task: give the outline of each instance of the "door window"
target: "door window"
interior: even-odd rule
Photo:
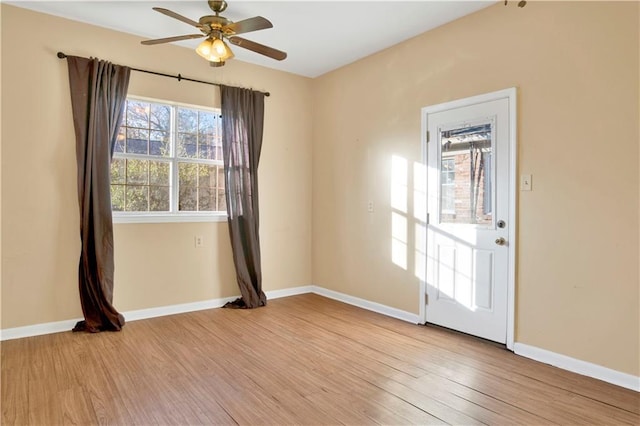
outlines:
[[[484,122],[480,124],[455,126],[439,131],[440,155],[440,224],[471,224],[483,227],[491,227],[493,223],[493,166],[492,156],[493,122]]]

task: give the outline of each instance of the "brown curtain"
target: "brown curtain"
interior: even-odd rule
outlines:
[[[237,275],[237,281],[242,297],[236,301],[228,303],[225,307],[234,308],[254,308],[266,305],[266,297],[262,289],[261,259],[259,233],[258,184],[258,166],[262,143],[264,115],[264,93],[222,85],[221,89],[222,135],[225,175],[228,222],[234,261]]]
[[[130,74],[130,68],[95,59],[67,56],[76,144],[78,193],[80,215],[81,251],[79,266],[79,288],[81,304],[85,320],[77,323],[73,330],[94,332],[103,331],[119,331],[125,323],[124,318],[112,305],[114,272],[113,233],[110,190],[110,164],[119,126],[122,120]]]

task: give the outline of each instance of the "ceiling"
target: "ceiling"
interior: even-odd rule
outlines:
[[[429,30],[491,5],[496,1],[262,1],[228,0],[228,9],[221,15],[236,21],[259,15],[269,19],[275,28],[244,34],[246,38],[288,52],[288,58],[280,62],[232,45],[236,59],[308,77],[316,77],[401,42]],[[193,27],[152,10],[153,6],[164,7],[196,21],[203,15],[212,14],[205,0],[193,1],[166,1],[162,0],[130,1],[117,0],[107,1],[27,1],[17,0],[5,2],[13,5],[96,25],[148,38],[159,38],[198,32]],[[179,42],[175,44],[195,49],[201,39]]]

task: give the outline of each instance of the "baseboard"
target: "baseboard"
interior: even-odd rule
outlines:
[[[640,392],[640,377],[635,376],[614,370],[595,364],[584,361],[536,347],[516,342],[514,346],[514,353],[521,356],[558,367],[559,368],[597,379],[638,392]]]
[[[240,296],[235,296],[231,297],[212,299],[202,301],[158,307],[122,312],[123,315],[128,322],[133,321],[164,316],[217,308],[221,307],[228,302],[236,299]]]
[[[75,319],[54,322],[37,324],[33,325],[4,329],[0,330],[0,341],[10,340],[41,335],[50,334],[67,331],[70,331],[78,321],[82,320],[82,318]]]
[[[216,308],[220,307],[229,301],[235,300],[238,296],[233,297],[221,298],[195,302],[129,311],[123,311],[122,313],[127,322],[151,318]],[[82,320],[82,318],[76,318],[76,319],[18,327],[0,330],[0,341],[16,339],[21,338],[61,332],[70,331],[78,321]]]
[[[127,322],[151,318],[209,309],[218,308],[228,302],[236,299],[240,295],[231,297],[212,299],[208,300],[188,303],[143,309],[122,312]],[[71,330],[78,321],[82,320],[82,318],[12,328],[0,330],[0,341],[22,338],[68,331]],[[274,290],[265,292],[268,299],[274,299],[312,292],[312,286],[303,286],[279,290]]]
[[[213,299],[196,302],[182,304],[151,308],[139,310],[122,312],[127,321],[132,321],[151,318],[184,313],[217,308],[224,306],[227,302],[235,300],[241,295],[232,296],[232,297]],[[265,291],[266,299],[274,299],[311,292],[311,286],[304,286],[279,290]]]
[[[267,297],[267,299],[274,299],[291,296],[309,293],[313,293],[313,286],[299,286],[301,287],[287,288],[288,289],[274,290],[266,291],[265,294]]]
[[[391,317],[415,324],[419,324],[419,315],[377,303],[321,287],[311,285],[313,293],[349,304],[355,306]]]

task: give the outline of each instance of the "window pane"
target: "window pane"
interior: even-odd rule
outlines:
[[[216,202],[215,197],[216,191],[215,189],[203,188],[202,187],[198,189],[198,201],[199,199],[198,210],[201,211],[216,211]]]
[[[169,132],[171,124],[171,108],[169,105],[151,104],[150,113],[150,128],[153,130],[159,130]]]
[[[197,181],[198,165],[190,163],[179,163],[178,167],[179,169],[179,187],[190,186],[197,187]]]
[[[442,205],[441,206],[443,214],[451,214],[455,215],[456,211],[455,204],[455,185],[451,184],[445,185],[443,184],[441,188],[441,201]]]
[[[178,132],[197,134],[198,132],[198,115],[197,111],[183,108],[178,108]]]
[[[223,190],[218,190],[218,195],[217,199],[218,205],[217,211],[226,211],[226,204],[225,191]]]
[[[111,185],[111,202],[113,211],[123,211],[125,203],[125,185]]]
[[[114,152],[119,153],[123,153],[124,151],[124,146],[126,138],[125,127],[121,126],[118,133],[114,148]]]
[[[151,186],[149,192],[150,192],[149,203],[150,211],[170,211],[170,188],[167,186]]]
[[[150,155],[153,155],[166,157],[170,156],[170,143],[169,132],[159,131],[150,131],[150,139],[149,143]]]
[[[149,128],[149,103],[138,101],[127,100],[126,119],[126,126],[147,129]]]
[[[201,134],[198,139],[198,158],[205,159],[215,159],[216,152],[214,144],[214,140],[215,140],[213,135],[209,135]]]
[[[125,211],[148,211],[148,186],[126,186],[126,200]]]
[[[198,112],[199,118],[199,132],[201,135],[208,134],[213,134],[214,132],[215,114],[212,112],[208,112],[200,111]]]
[[[126,181],[126,175],[125,170],[126,160],[114,158],[111,163],[111,174],[110,178],[112,184],[124,184]]]
[[[218,174],[217,183],[217,187],[220,189],[224,189],[225,185],[224,168],[223,166],[218,166],[217,169]]]
[[[185,158],[197,158],[197,138],[195,134],[179,133],[178,136],[178,142],[177,147],[178,157]]]
[[[197,188],[194,186],[180,186],[179,189],[179,201],[178,199],[179,207],[178,205],[180,211],[197,211]]]
[[[126,151],[127,153],[144,154],[148,154],[148,148],[149,130],[135,129],[127,128],[127,142]]]
[[[131,159],[126,161],[127,175],[127,184],[148,184],[148,161],[144,160],[137,160]]]
[[[492,174],[490,157],[492,150],[492,127],[490,123],[473,126],[467,126],[441,132],[441,148],[440,203],[441,223],[472,224],[492,226],[491,205],[493,204],[491,191],[490,178]]]
[[[167,162],[151,161],[149,163],[149,181],[150,185],[169,186],[170,184],[170,163]]]
[[[199,175],[198,186],[202,188],[203,187],[215,188],[216,184],[217,166],[213,165],[199,165]]]

